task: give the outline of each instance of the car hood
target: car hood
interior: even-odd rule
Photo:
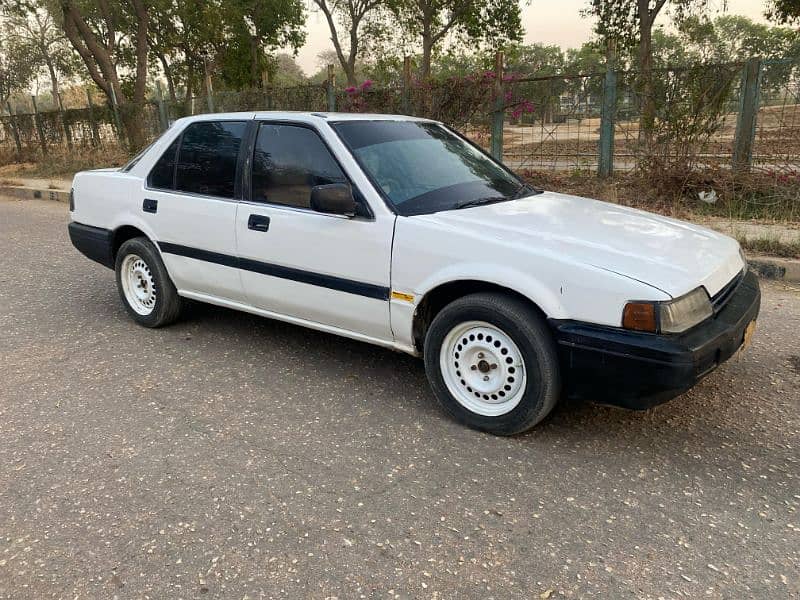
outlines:
[[[437,222],[439,226],[470,230],[477,238],[490,238],[504,244],[561,257],[566,261],[586,264],[643,282],[674,297],[682,295],[703,284],[711,297],[725,286],[744,266],[737,242],[729,237],[696,225],[650,213],[605,202],[550,192],[546,192],[530,197],[466,209],[445,211],[423,217]]]

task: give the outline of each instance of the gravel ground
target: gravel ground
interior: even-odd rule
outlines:
[[[438,410],[418,360],[363,344],[219,308],[197,305],[178,325],[155,331],[138,327],[123,313],[110,271],[83,258],[68,244],[64,204],[0,199],[0,598],[61,598],[517,598],[787,598],[800,596],[800,340],[800,290],[765,281],[762,314],[753,346],[682,397],[644,414],[586,404],[561,406],[534,432],[508,440],[458,427]]]

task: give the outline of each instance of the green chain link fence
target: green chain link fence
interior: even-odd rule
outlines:
[[[800,168],[800,62],[796,59],[749,60],[745,63],[707,64],[653,71],[652,97],[643,95],[638,73],[623,71],[541,77],[519,77],[503,72],[501,54],[494,70],[446,80],[413,81],[408,68],[396,84],[379,86],[367,83],[346,89],[332,82],[236,91],[222,91],[171,101],[162,97],[160,86],[137,118],[148,139],[156,138],[172,121],[183,116],[213,112],[258,111],[328,111],[405,114],[435,119],[450,125],[516,169],[593,171],[608,177],[614,170],[727,167],[797,173]],[[0,146],[21,159],[57,148],[125,145],[121,110],[106,104],[92,104],[89,96],[86,107],[39,111],[33,101],[27,109],[7,105],[0,119]],[[655,112],[653,126],[642,131],[642,109],[648,102]]]

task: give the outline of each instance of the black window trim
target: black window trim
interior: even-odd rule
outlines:
[[[200,119],[189,122],[181,130],[175,138],[170,141],[167,147],[155,161],[144,179],[144,190],[152,191],[220,201],[238,203],[243,197],[242,178],[244,165],[243,154],[251,132],[254,127],[254,119],[230,118],[220,119]],[[184,132],[192,125],[196,123],[206,123],[209,122],[238,122],[246,125],[237,157],[237,164],[234,182],[234,198],[185,191],[175,189],[177,177],[177,169]],[[172,188],[165,188],[153,187],[149,185],[150,175],[157,164],[172,144],[177,141],[178,145],[173,169]]]
[[[254,125],[246,150],[246,156],[243,167],[243,185],[241,202],[255,206],[261,206],[279,209],[288,209],[293,211],[337,218],[341,218],[341,215],[333,215],[319,212],[309,208],[252,200],[252,173],[253,159],[258,132],[262,124],[290,126],[308,129],[315,133],[317,137],[325,147],[353,190],[357,202],[365,209],[366,215],[357,215],[352,219],[371,221],[375,221],[375,215],[366,196],[354,182],[327,141],[316,126],[310,123],[285,119],[254,118]]]

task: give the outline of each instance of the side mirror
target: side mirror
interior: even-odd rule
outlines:
[[[313,187],[311,191],[310,204],[312,209],[318,212],[352,217],[356,215],[357,207],[350,184],[345,183],[337,183],[333,184],[321,185]]]

